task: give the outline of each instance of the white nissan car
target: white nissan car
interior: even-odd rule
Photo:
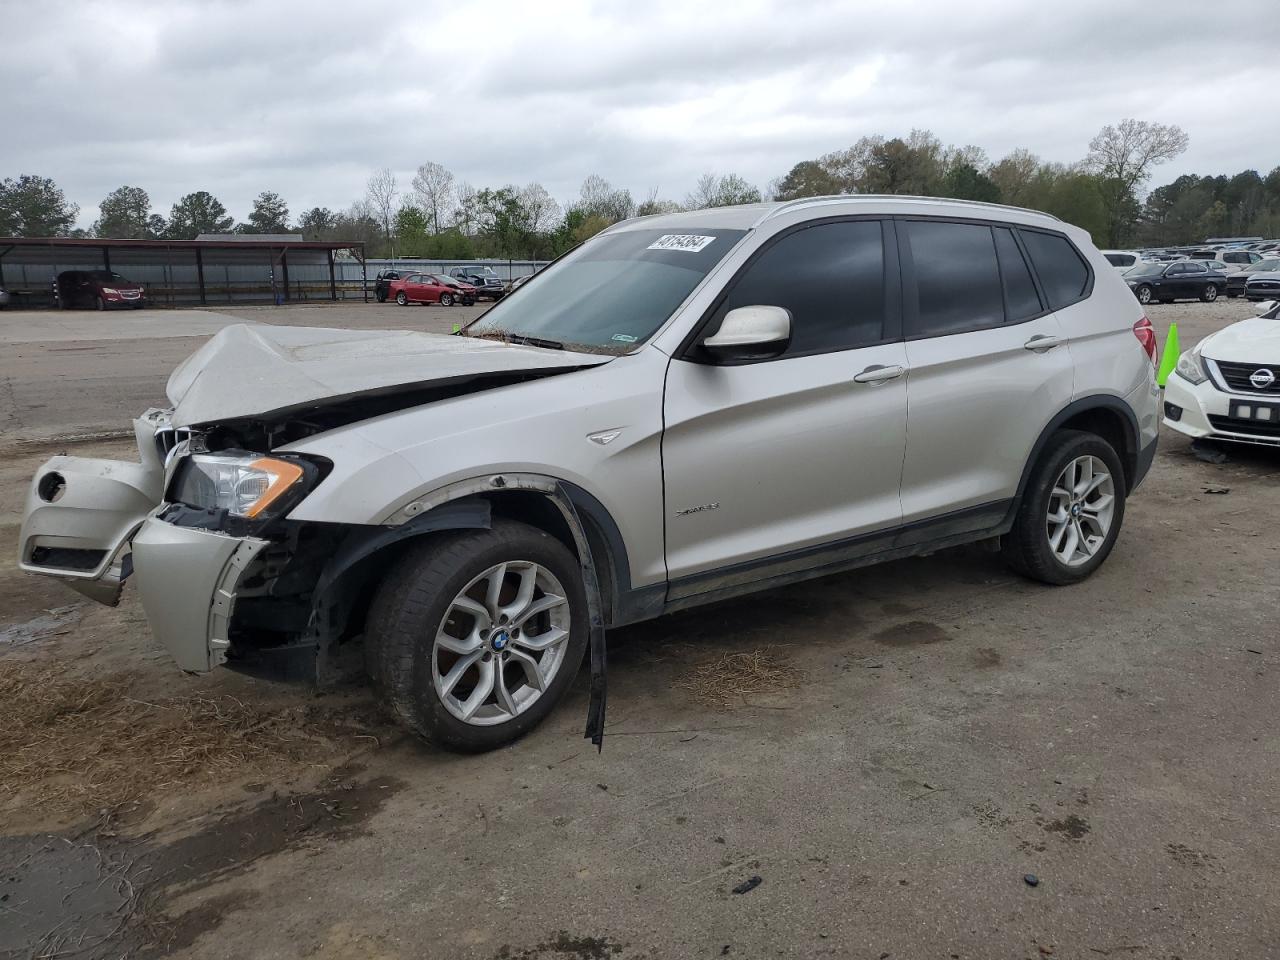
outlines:
[[[1261,314],[1214,333],[1183,354],[1167,382],[1164,404],[1164,423],[1190,437],[1280,446],[1280,302],[1263,303]]]

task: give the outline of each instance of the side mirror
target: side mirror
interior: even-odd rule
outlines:
[[[760,305],[735,308],[725,315],[717,332],[701,341],[701,345],[713,358],[723,361],[766,359],[780,355],[788,346],[791,335],[791,313],[783,307]]]

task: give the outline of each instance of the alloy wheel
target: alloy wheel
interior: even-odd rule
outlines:
[[[507,722],[529,709],[547,690],[563,665],[571,631],[570,605],[564,587],[549,569],[531,561],[508,561],[494,565],[470,581],[452,600],[433,639],[432,672],[436,693],[447,710],[461,721],[478,726],[490,726]]]
[[[1049,497],[1046,530],[1050,548],[1058,560],[1068,567],[1080,566],[1090,561],[1106,542],[1111,529],[1116,501],[1114,481],[1103,461],[1091,455],[1083,455],[1069,462],[1056,480]]]
[[[1203,299],[1207,302],[1211,302],[1215,301],[1218,295],[1218,291],[1216,286],[1211,284],[1205,287]]]

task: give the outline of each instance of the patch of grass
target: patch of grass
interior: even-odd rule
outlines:
[[[797,688],[805,675],[772,647],[761,647],[749,652],[726,653],[696,667],[688,677],[678,681],[678,685],[692,693],[694,699],[706,705],[723,709],[745,704],[751,697]]]
[[[55,813],[92,813],[186,785],[239,779],[278,768],[281,763],[314,762],[333,752],[343,731],[328,712],[309,705],[265,707],[247,704],[231,696],[184,696],[145,700],[132,697],[129,676],[88,679],[68,677],[58,665],[0,661],[0,810],[36,805]]]

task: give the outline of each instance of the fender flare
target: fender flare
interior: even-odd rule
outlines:
[[[604,603],[596,563],[586,527],[575,504],[575,494],[607,540],[614,539],[622,547],[621,535],[606,509],[585,490],[549,476],[524,473],[493,474],[448,485],[404,506],[394,516],[408,518],[399,524],[378,526],[353,531],[324,569],[313,592],[310,628],[317,642],[317,674],[321,677],[328,675],[327,660],[333,649],[334,633],[329,627],[328,590],[360,562],[391,544],[446,529],[488,529],[492,523],[492,504],[477,494],[516,490],[533,490],[546,496],[560,511],[574,539],[581,567],[588,608],[591,681],[587,723],[584,734],[598,749],[602,747],[606,705],[606,657]],[[619,562],[629,585],[629,571],[623,546]],[[613,543],[606,543],[606,548],[613,554]]]
[[[1122,397],[1106,394],[1098,394],[1077,399],[1058,412],[1041,431],[1024,465],[1011,510],[1015,511],[1023,496],[1033,470],[1051,436],[1069,420],[1080,414],[1099,409],[1119,414],[1127,425],[1131,449],[1117,451],[1128,471],[1137,471],[1136,459],[1141,448],[1141,437],[1138,419],[1131,407]]]

